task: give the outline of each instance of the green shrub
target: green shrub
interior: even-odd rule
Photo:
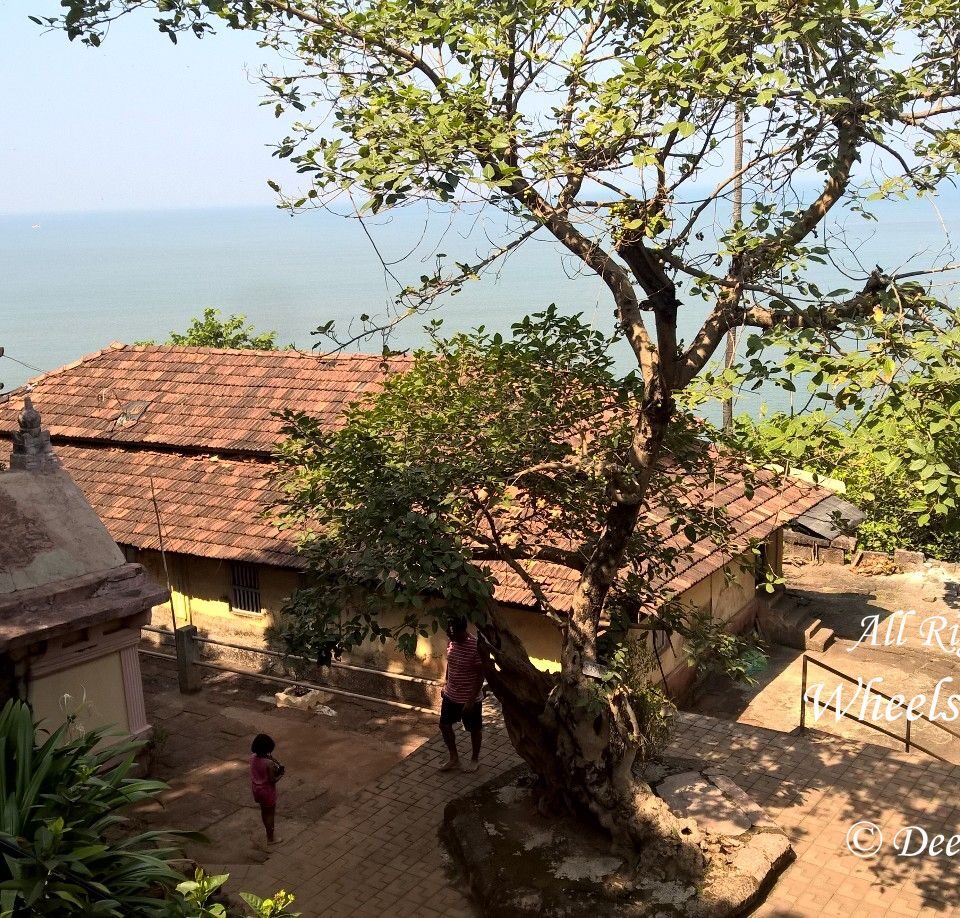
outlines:
[[[0,870],[0,914],[7,918],[31,915],[94,915],[106,918],[125,918],[130,915],[157,916],[170,914],[166,898],[183,878],[168,862],[177,853],[172,845],[176,833],[147,832],[121,838],[122,808],[155,796],[165,785],[131,776],[137,744],[126,742],[115,745],[104,744],[105,731],[96,730],[68,739],[66,723],[39,744],[28,705],[9,700],[0,713],[0,847],[4,855]]]

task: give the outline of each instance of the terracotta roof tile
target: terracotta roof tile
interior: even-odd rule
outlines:
[[[117,542],[147,549],[160,548],[150,483],[152,478],[163,530],[166,551],[229,560],[241,560],[299,568],[306,566],[296,552],[294,533],[279,529],[265,516],[273,495],[265,478],[268,464],[254,461],[212,461],[208,458],[150,451],[58,445],[54,450]],[[9,452],[9,442],[0,441],[0,459],[5,461]]]
[[[340,425],[342,409],[361,394],[378,390],[386,372],[380,356],[352,354],[330,359],[291,351],[267,352],[170,347],[133,347],[116,345],[33,380],[31,395],[54,439],[55,450],[117,542],[151,550],[159,547],[150,483],[155,489],[168,552],[303,568],[291,530],[280,530],[264,515],[274,496],[264,475],[269,467],[264,461],[280,438],[281,423],[271,413],[285,407],[309,412],[331,429]],[[760,539],[828,497],[831,492],[806,484],[761,482],[748,498],[743,480],[734,475],[713,492],[691,483],[690,500],[726,507],[738,540]],[[730,560],[710,541],[695,544],[663,588],[682,592],[719,570]],[[577,574],[560,566],[534,562],[530,566],[557,609],[568,609]],[[496,595],[502,602],[533,607],[533,597],[521,579],[503,563],[489,564],[499,583]],[[23,389],[0,395],[0,461],[7,459]],[[684,536],[672,536],[665,522],[660,526],[665,541],[685,545]],[[402,370],[409,362],[398,358],[386,368],[391,372]],[[232,460],[203,454],[227,451]],[[133,420],[117,424],[124,410]]]
[[[768,483],[755,489],[753,499],[744,497],[744,481],[740,477],[719,490],[713,499],[708,498],[704,502],[726,507],[732,528],[731,541],[744,546],[751,539],[762,540],[768,537],[777,529],[829,497],[831,491],[791,479],[783,480],[777,488]],[[687,590],[724,568],[731,558],[712,541],[705,539],[691,545],[682,534],[670,537],[667,529],[664,539],[668,545],[687,549],[669,577],[652,584],[654,589],[677,593]],[[568,568],[539,561],[525,562],[525,567],[544,587],[544,593],[559,611],[569,611],[572,595],[578,575]],[[499,583],[495,594],[500,601],[527,607],[535,606],[534,596],[518,575],[503,562],[493,562],[488,564]],[[726,503],[732,493],[738,495],[736,500]]]
[[[309,412],[333,429],[340,424],[343,408],[364,394],[378,389],[386,372],[402,369],[410,363],[407,358],[391,358],[387,363],[378,355],[353,354],[325,357],[294,351],[260,351],[173,347],[112,345],[77,362],[30,380],[32,400],[42,407],[43,420],[56,442],[65,438],[194,450],[269,452],[280,439],[281,421],[273,414],[285,408]],[[0,394],[0,432],[13,432],[24,388]]]

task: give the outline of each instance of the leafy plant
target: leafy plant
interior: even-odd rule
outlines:
[[[697,674],[697,683],[702,684],[712,675],[726,676],[734,681],[751,685],[756,683],[754,675],[762,659],[762,646],[759,639],[750,634],[740,635],[730,633],[724,626],[705,611],[695,610],[686,616],[684,652]]]
[[[197,866],[193,880],[185,880],[177,885],[176,890],[184,899],[184,918],[228,918],[225,904],[210,902],[211,898],[222,888],[229,878],[229,874],[209,875],[201,868]]]
[[[240,893],[241,897],[250,909],[255,918],[283,918],[287,917],[295,918],[301,914],[287,910],[296,897],[281,889],[271,897],[264,899],[249,893]]]
[[[252,325],[246,324],[246,315],[231,315],[222,319],[220,310],[213,308],[205,308],[202,317],[194,318],[184,333],[172,332],[166,343],[171,345],[195,347],[206,347],[236,349],[279,350],[276,342],[277,332],[257,333]],[[141,341],[137,344],[152,345],[154,341]]]
[[[121,838],[123,807],[151,798],[165,786],[157,782],[131,777],[137,743],[108,744],[106,732],[95,729],[69,739],[66,723],[39,744],[35,736],[32,714],[25,703],[10,700],[0,712],[0,847],[4,856],[0,871],[0,914],[14,918],[37,915],[95,915],[107,918],[125,918],[130,915],[159,916],[168,914],[167,897],[183,877],[168,863],[177,853],[171,843],[179,833],[150,831]]]
[[[182,918],[241,918],[238,914],[230,912],[225,904],[210,901],[229,879],[229,874],[215,875],[208,875],[200,868],[196,868],[194,880],[187,880],[177,885],[177,890],[183,898],[185,905]],[[250,893],[242,892],[238,894],[245,904],[244,915],[248,918],[299,918],[301,913],[291,911],[290,907],[297,898],[284,890],[280,890],[270,897],[262,898]]]
[[[668,739],[676,712],[676,707],[666,695],[664,689],[657,679],[656,663],[653,654],[643,639],[628,639],[621,643],[612,654],[607,662],[607,669],[600,681],[600,693],[606,697],[605,703],[616,705],[618,696],[624,696],[629,703],[629,709],[636,721],[633,732],[639,745],[639,759],[650,759],[664,748]]]
[[[163,783],[131,777],[135,754],[143,745],[139,742],[110,743],[110,734],[100,729],[70,736],[68,723],[43,738],[34,725],[30,709],[23,701],[9,700],[0,712],[0,909],[0,918],[30,918],[36,916],[82,916],[92,918],[233,918],[223,905],[209,902],[229,876],[208,876],[198,867],[193,880],[187,880],[170,862],[179,855],[173,843],[196,836],[193,832],[157,831],[126,835],[123,808],[153,798],[166,787]],[[297,918],[288,908],[295,898],[282,890],[269,900],[242,893],[250,914],[260,918]]]

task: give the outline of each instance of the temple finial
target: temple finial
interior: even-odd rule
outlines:
[[[42,429],[40,415],[33,405],[28,395],[24,400],[24,406],[18,415],[19,430],[13,435],[13,447],[10,459],[10,470],[37,471],[48,471],[60,465],[52,450],[49,432]]]

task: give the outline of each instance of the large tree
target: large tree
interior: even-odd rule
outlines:
[[[960,3],[956,0],[813,0],[678,0],[430,0],[163,0],[155,14],[162,31],[205,33],[218,16],[231,27],[259,30],[266,45],[283,50],[288,70],[266,80],[280,115],[288,107],[321,115],[296,124],[276,152],[293,161],[310,185],[286,199],[294,208],[317,206],[347,195],[367,214],[427,199],[457,207],[476,200],[503,212],[507,227],[489,251],[402,292],[395,316],[369,320],[367,332],[425,307],[491,267],[531,237],[550,237],[607,287],[617,332],[630,344],[641,392],[630,405],[629,441],[601,471],[608,482],[598,524],[579,544],[572,604],[563,622],[562,672],[555,681],[537,674],[491,603],[478,600],[491,653],[489,667],[513,736],[536,738],[517,746],[544,778],[623,841],[654,849],[669,843],[692,864],[698,858],[695,841],[679,832],[667,809],[631,772],[640,742],[629,720],[611,706],[597,712],[593,684],[601,626],[635,535],[649,512],[649,490],[676,413],[677,399],[705,368],[728,331],[745,328],[760,336],[791,329],[835,342],[875,314],[935,314],[915,271],[898,277],[894,266],[846,266],[853,288],[825,293],[810,273],[843,241],[827,234],[838,208],[862,211],[872,198],[928,194],[955,172],[960,146],[954,115],[960,108]],[[131,9],[154,4],[137,0],[67,0],[66,26],[72,36],[98,44],[106,21]],[[743,119],[743,166],[733,173],[733,135]],[[741,220],[730,226],[728,203],[738,189],[745,201]],[[410,528],[434,522],[411,507]],[[392,571],[386,569],[380,586],[391,588]]]

